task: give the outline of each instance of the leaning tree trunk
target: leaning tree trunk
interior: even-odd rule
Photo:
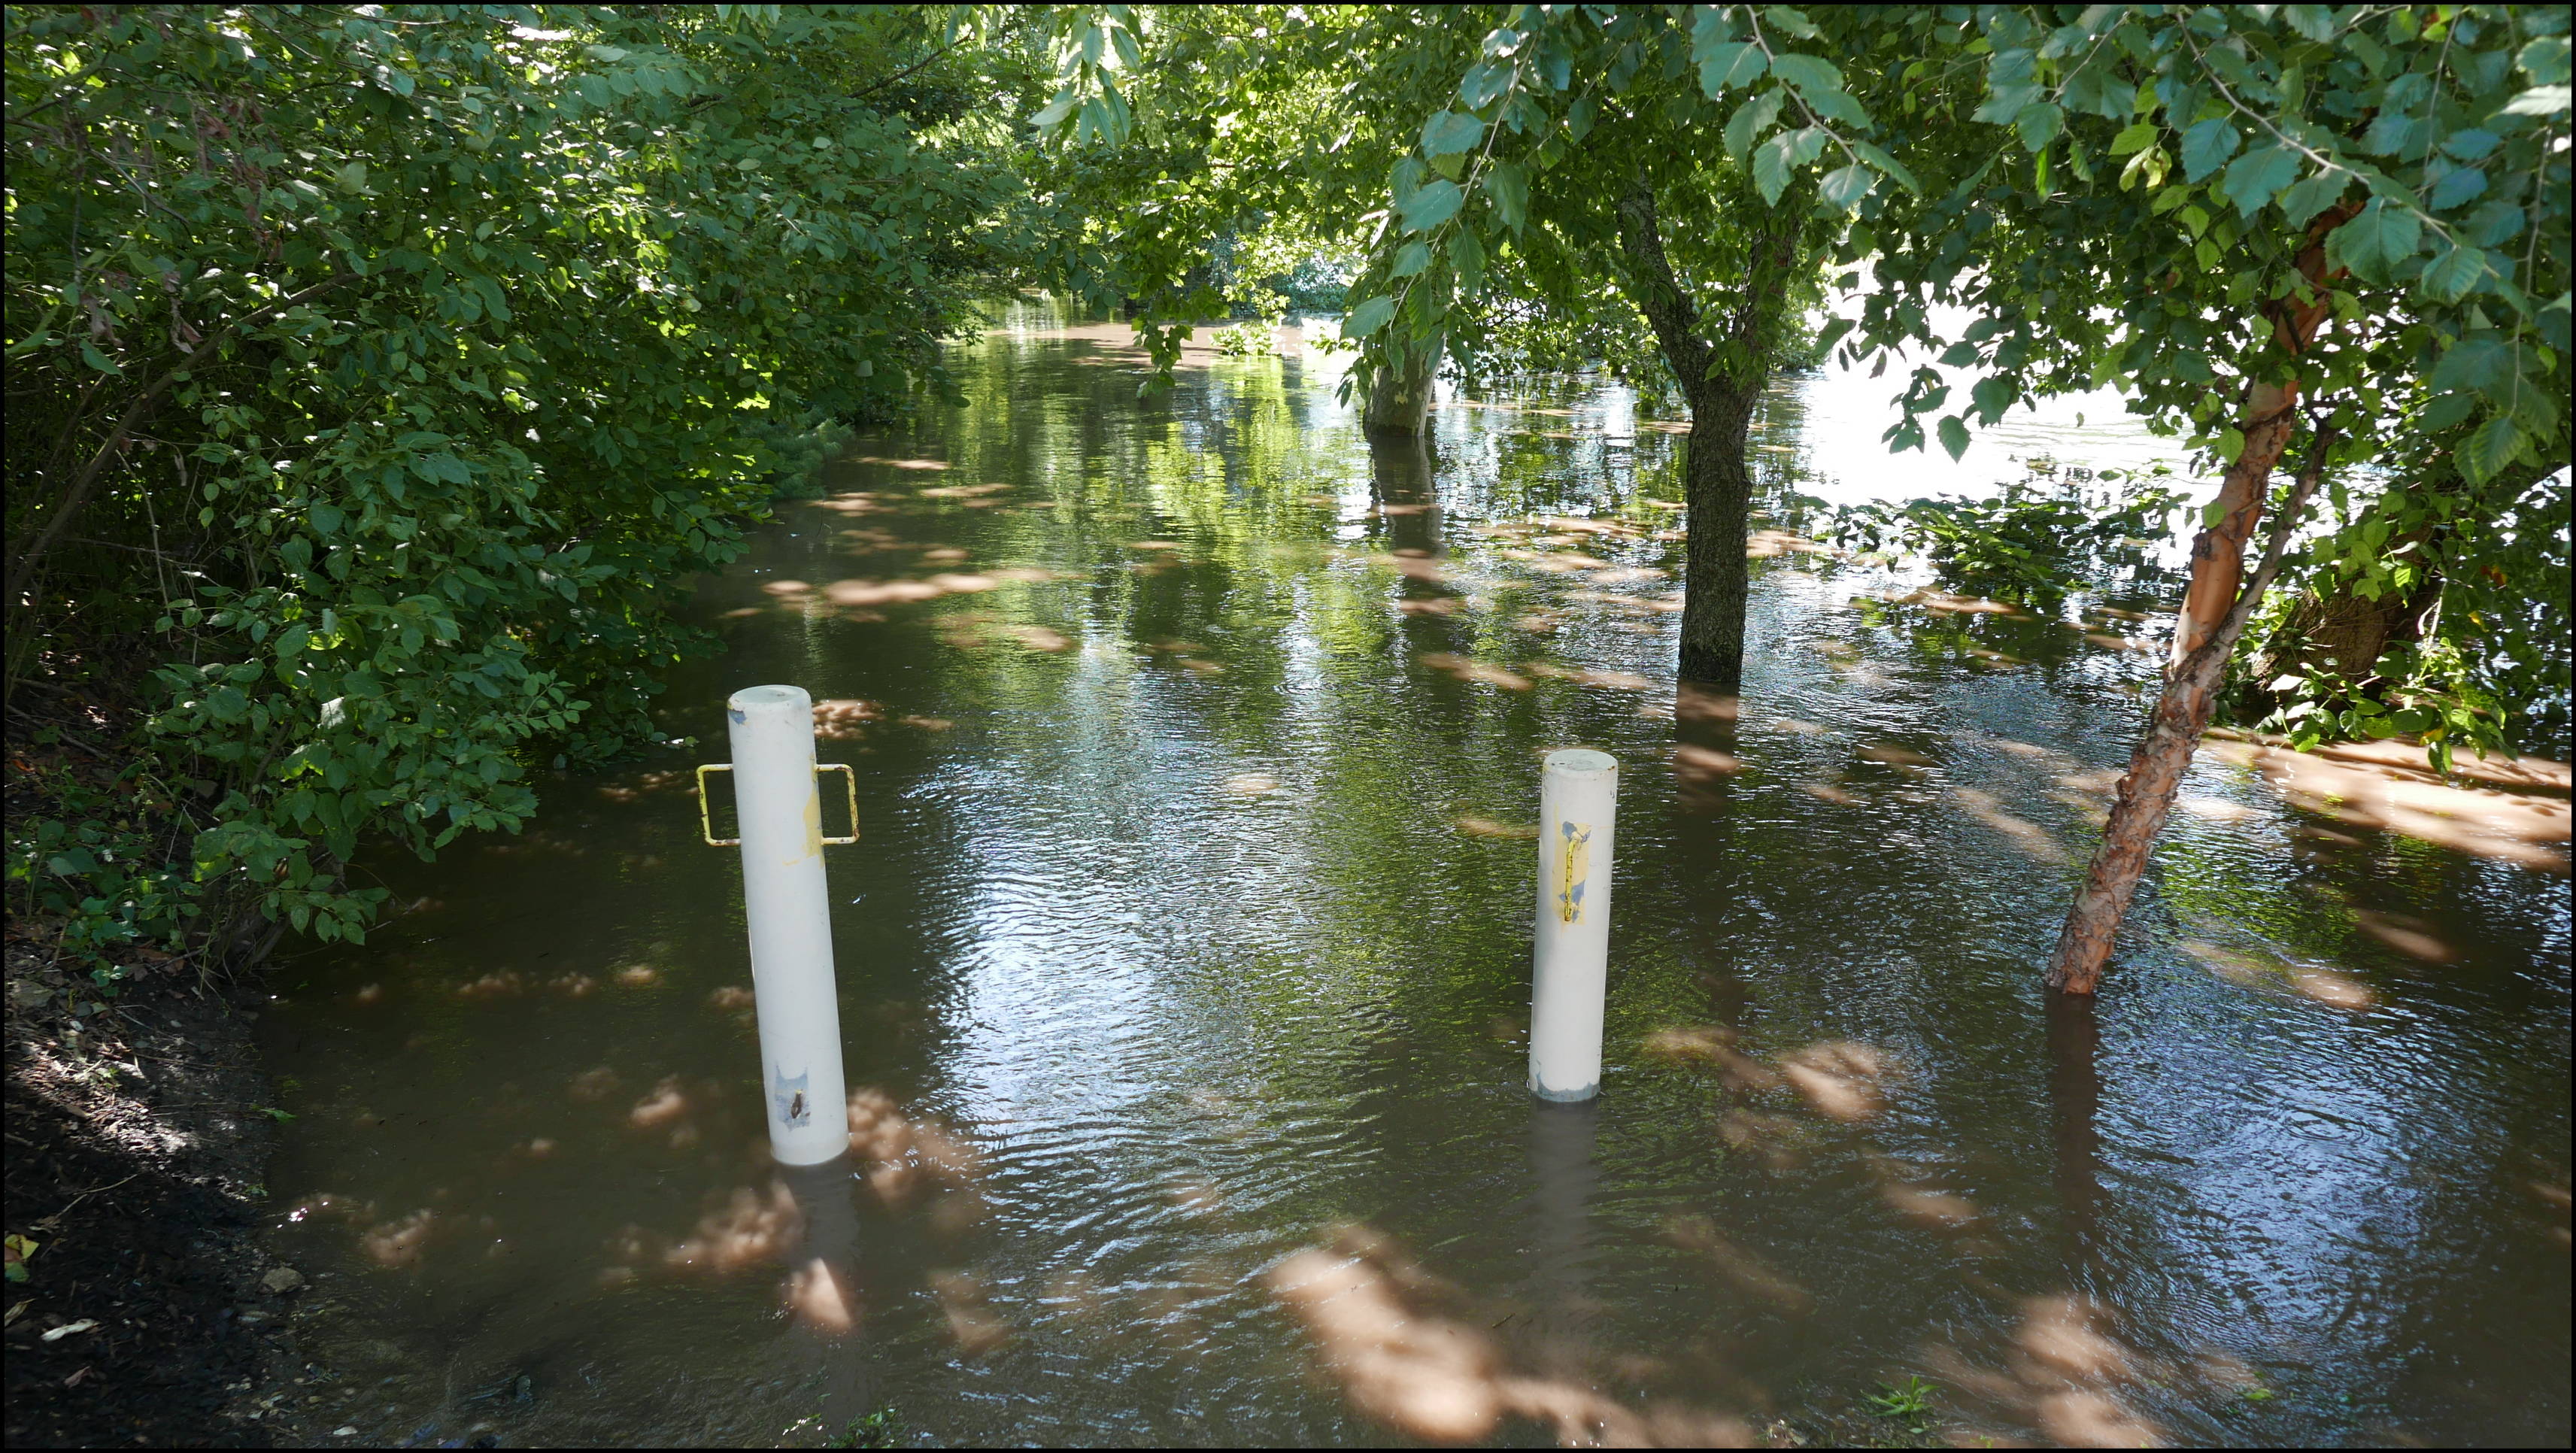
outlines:
[[[2129,904],[2211,713],[2219,683],[2245,622],[2279,568],[2280,558],[2323,471],[2328,440],[2320,435],[2311,462],[2276,521],[2263,563],[2241,589],[2242,553],[2224,559],[2214,541],[2242,511],[2233,507],[2195,543],[2195,577],[2176,636],[2197,643],[2166,668],[2166,683],[2145,735],[2124,775],[2087,877],[2068,915],[2045,979],[2049,987],[2078,995],[2094,992]],[[2270,476],[2286,444],[2295,416],[2291,390],[2257,388],[2256,399],[2278,402],[2277,417],[2250,419],[2244,448],[2221,490],[2222,504],[2250,492],[2258,514]],[[2231,591],[2214,613],[2199,614],[2215,592],[2202,590],[2204,573],[2225,578]],[[2251,517],[2236,538],[2241,542],[2252,529]]]
[[[2045,977],[2050,988],[2090,995],[2098,983],[2129,904],[2209,718],[2227,660],[2252,608],[2278,568],[2280,554],[2324,466],[2326,440],[2320,435],[2313,464],[2275,525],[2265,561],[2252,582],[2241,588],[2244,548],[2261,518],[2275,468],[2297,425],[2298,383],[2294,377],[2278,383],[2256,382],[2249,387],[2241,430],[2244,445],[2224,477],[2217,501],[2221,517],[2195,538],[2191,578],[2177,623],[2165,684],[2145,737],[2120,782],[2103,837],[2063,927]],[[2266,308],[2279,346],[2293,357],[2304,352],[2332,308],[2321,287],[2306,303],[2287,302]],[[2360,210],[2347,201],[2316,218],[2297,263],[2311,286],[2328,281],[2325,236]]]

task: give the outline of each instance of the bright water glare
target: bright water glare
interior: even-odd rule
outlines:
[[[1811,547],[1789,506],[1762,521],[1742,702],[1675,694],[1679,435],[1613,385],[1565,385],[1445,400],[1427,448],[1364,438],[1326,357],[1186,358],[1176,390],[1144,399],[1127,331],[1030,307],[953,358],[969,404],[861,443],[686,606],[727,648],[671,673],[660,720],[678,745],[604,775],[549,777],[537,823],[422,864],[372,857],[401,912],[366,944],[299,960],[265,1024],[290,1113],[273,1177],[281,1244],[317,1286],[297,1317],[328,1407],[367,1445],[811,1444],[882,1407],[914,1442],[1210,1445],[1607,1442],[2558,1443],[2568,1436],[2569,913],[2565,800],[2215,745],[2199,759],[2099,1005],[2048,1003],[2037,975],[2152,683],[2165,584],[2114,582],[2053,619],[1984,610]],[[820,701],[824,759],[857,766],[861,843],[828,852],[857,1148],[850,1166],[791,1179],[767,1162],[735,854],[702,845],[691,768],[723,757],[725,694],[775,680]],[[1604,1094],[1587,1110],[1536,1105],[1522,1086],[1539,755],[1579,744],[1623,763]],[[1904,498],[2055,470],[2181,462],[2104,406],[2027,417],[1963,462],[1880,453],[1887,384],[1822,376],[1774,392],[1757,454],[1778,497]]]

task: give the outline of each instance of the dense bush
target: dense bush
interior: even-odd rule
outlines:
[[[142,679],[145,772],[200,817],[180,872],[145,912],[67,817],[12,825],[17,905],[123,917],[91,935],[176,938],[247,915],[356,938],[373,906],[339,871],[363,835],[383,834],[425,854],[467,830],[516,827],[534,807],[527,768],[612,754],[646,734],[656,669],[702,644],[664,611],[673,584],[732,559],[781,478],[811,464],[817,423],[883,416],[937,381],[933,350],[970,320],[969,299],[1006,267],[1018,183],[989,145],[942,126],[960,112],[955,36],[931,31],[923,8],[55,7],[9,11],[7,316],[10,674],[72,689]]]

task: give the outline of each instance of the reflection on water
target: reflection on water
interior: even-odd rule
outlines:
[[[927,1438],[960,1443],[1748,1442],[1897,1435],[1864,1401],[1883,1382],[1930,1381],[1933,1437],[2076,1442],[2561,1441],[2567,1436],[2568,915],[2564,781],[2437,782],[2397,761],[2276,760],[2247,742],[2203,754],[2100,1004],[2046,1002],[2036,974],[2136,723],[2160,625],[2152,580],[2077,601],[2063,621],[1940,594],[1809,548],[1788,505],[1762,521],[1744,695],[1675,694],[1677,439],[1612,389],[1447,401],[1427,443],[1364,440],[1324,358],[1186,359],[1176,391],[1144,401],[1124,334],[1028,316],[958,358],[971,406],[864,444],[693,605],[732,649],[674,675],[663,727],[714,744],[729,689],[786,679],[815,694],[824,758],[858,767],[862,842],[830,858],[855,1143],[844,1166],[788,1176],[766,1161],[735,858],[699,844],[687,752],[551,783],[530,832],[383,870],[409,909],[368,943],[301,959],[269,1027],[294,1119],[275,1172],[283,1246],[316,1277],[303,1331],[345,1374],[324,1395],[366,1443],[801,1443],[882,1404]],[[1580,743],[1628,762],[1603,1099],[1581,1109],[1533,1105],[1521,1087],[1538,758]],[[1817,494],[1816,460],[1881,426],[1845,380],[1785,385],[1758,442],[1774,489]],[[2071,461],[2136,441],[2041,422],[2029,448]]]

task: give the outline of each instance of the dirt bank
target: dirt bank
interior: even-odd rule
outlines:
[[[256,1107],[270,1099],[251,1038],[247,992],[178,972],[130,983],[113,1005],[96,1002],[56,967],[35,923],[12,922],[7,954],[5,1215],[8,1234],[35,1243],[6,1290],[6,1436],[9,1446],[265,1446],[328,1439],[295,1416],[296,1378],[310,1376],[281,1324],[302,1278],[263,1252],[258,1215],[271,1126]]]

